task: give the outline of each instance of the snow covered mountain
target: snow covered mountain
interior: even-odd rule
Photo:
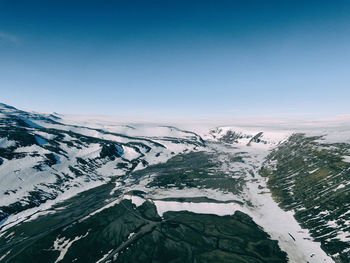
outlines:
[[[210,124],[200,125],[186,124],[170,125],[146,123],[123,123],[110,119],[42,114],[22,111],[0,103],[0,262],[260,262],[350,262],[350,215],[349,211],[350,197],[350,124],[346,121],[314,123],[258,124],[227,126]]]
[[[177,129],[173,127],[141,127],[123,126],[113,127],[112,131],[123,129],[123,134],[106,130],[92,128],[75,125],[63,124],[61,119],[58,115],[50,114],[40,114],[22,111],[4,104],[0,104],[0,163],[1,167],[0,186],[1,197],[0,202],[0,221],[12,214],[34,207],[49,200],[57,199],[62,195],[67,195],[102,184],[112,177],[123,175],[159,162],[163,162],[178,153],[194,149],[205,145],[198,135]],[[157,136],[144,136],[146,129],[155,129]]]

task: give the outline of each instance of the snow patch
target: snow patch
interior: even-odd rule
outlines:
[[[138,196],[130,195],[124,195],[124,199],[131,200],[132,203],[136,205],[136,207],[138,207],[142,205],[146,200]]]
[[[344,162],[350,163],[350,156],[344,156],[342,157]]]
[[[56,260],[55,263],[56,263],[64,259],[64,257],[73,243],[81,239],[86,237],[89,233],[89,230],[85,235],[79,236],[76,237],[72,240],[67,239],[67,241],[64,237],[60,238],[57,238],[54,242],[53,249],[51,250],[56,250],[60,251],[60,255],[59,256]]]
[[[140,153],[138,153],[135,149],[131,147],[123,146],[124,152],[123,158],[129,160],[129,161],[139,158],[141,156]]]
[[[8,140],[8,138],[6,137],[4,138],[0,138],[0,148],[6,148],[14,146],[16,146],[16,141],[12,140]]]

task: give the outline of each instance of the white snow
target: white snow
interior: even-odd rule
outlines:
[[[124,199],[127,199],[133,201],[131,202],[137,206],[135,207],[138,207],[142,205],[146,200],[138,196],[132,195],[124,195]]]
[[[335,190],[338,190],[346,187],[345,186],[344,184],[340,184]]]
[[[0,263],[4,258],[5,260],[6,256],[10,254],[11,250],[8,250],[7,252],[0,257]]]
[[[88,232],[84,235],[75,237],[73,240],[65,239],[64,237],[60,238],[58,237],[54,242],[54,244],[52,250],[56,250],[60,251],[60,255],[59,256],[56,260],[55,263],[59,262],[64,259],[64,257],[73,243],[85,237],[90,233]]]
[[[39,131],[35,131],[33,134],[37,135],[47,140],[52,140],[56,138],[57,136],[53,134],[50,134],[46,132]]]
[[[336,239],[340,239],[338,240],[345,242],[350,242],[350,234],[349,232],[339,231],[338,232],[336,238]]]
[[[310,174],[312,174],[319,170],[319,168],[315,168],[317,169],[314,169],[308,172]]]
[[[343,161],[346,162],[350,163],[350,156],[343,156]]]
[[[134,171],[136,171],[144,169],[146,167],[141,163],[143,162],[139,162],[135,168],[134,167]]]
[[[10,140],[9,141],[7,137],[4,138],[0,138],[0,148],[6,148],[11,147],[16,145],[16,141]]]
[[[256,184],[252,183],[249,186],[249,194],[255,206],[248,214],[252,216],[253,220],[259,225],[263,227],[266,232],[270,234],[272,239],[278,240],[280,248],[287,252],[290,262],[294,263],[305,262],[315,263],[326,262],[333,262],[333,260],[328,256],[325,253],[320,247],[319,243],[312,241],[312,238],[307,230],[301,228],[295,219],[293,212],[285,212],[274,202],[270,194],[260,194]],[[291,235],[296,239],[294,241],[290,235]],[[315,256],[310,257],[311,253]]]
[[[123,146],[124,154],[123,153],[123,158],[132,161],[130,160],[138,159],[136,158],[140,157],[140,153],[138,153],[135,149],[131,147]]]
[[[108,256],[113,250],[112,248],[111,250],[106,253],[103,257],[96,262],[96,263],[100,263],[104,261],[104,258],[105,260]]]
[[[128,235],[128,238],[126,239],[129,239],[136,233],[132,232]]]

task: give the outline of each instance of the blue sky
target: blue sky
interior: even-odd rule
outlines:
[[[296,0],[252,1],[179,1],[172,0],[154,1],[102,1],[34,1],[0,0],[0,101],[21,108],[50,112],[89,114],[103,114],[142,117],[182,117],[200,118],[262,116],[291,117],[316,117],[350,113],[350,1],[300,1]]]

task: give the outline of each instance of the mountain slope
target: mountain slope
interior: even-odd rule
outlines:
[[[315,240],[320,241],[324,250],[328,252],[336,258],[340,258],[345,262],[349,259],[350,243],[350,165],[348,158],[350,151],[350,143],[330,143],[324,140],[322,136],[308,136],[304,134],[295,134],[287,141],[271,152],[266,161],[261,173],[269,178],[268,185],[275,199],[280,203],[281,207],[288,211],[294,211],[296,219],[300,222],[303,227],[309,229]]]
[[[137,123],[123,123],[106,118],[68,116],[20,111],[8,105],[0,104],[0,210],[0,262],[219,262],[342,262],[348,262],[349,255],[348,228],[349,167],[348,163],[350,130],[343,125],[325,131],[319,127],[278,125],[220,126],[209,125],[182,129],[167,124]]]
[[[131,136],[107,131],[74,125],[69,125],[62,123],[60,117],[53,115],[25,112],[4,104],[0,104],[0,192],[1,196],[0,203],[0,221],[8,216],[29,208],[35,207],[49,200],[56,199],[63,194],[67,195],[71,191],[78,191],[96,186],[107,181],[112,177],[121,176],[155,163],[165,161],[177,153],[191,150],[204,145],[199,136],[192,133],[187,133],[171,127],[162,127],[162,135],[153,134],[152,138]],[[175,133],[177,137],[171,136]]]

